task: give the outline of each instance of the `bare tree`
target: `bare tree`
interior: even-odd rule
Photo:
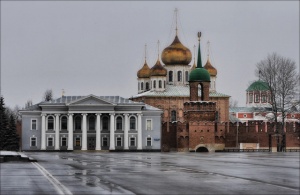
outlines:
[[[231,98],[230,97],[229,106],[231,108],[239,106],[238,105],[238,101]]]
[[[52,89],[47,89],[44,94],[43,101],[49,101],[53,100],[53,93]]]
[[[284,134],[284,125],[286,116],[288,112],[292,105],[292,102],[299,79],[299,74],[297,74],[296,69],[295,61],[281,56],[276,53],[272,53],[267,56],[267,58],[257,63],[256,75],[263,81],[267,83],[269,87],[271,96],[271,102],[272,110],[274,115],[274,119],[276,127],[276,134]],[[277,135],[277,141],[278,151],[280,151],[279,137]],[[282,125],[281,124],[279,129],[278,116],[282,115],[279,117]]]

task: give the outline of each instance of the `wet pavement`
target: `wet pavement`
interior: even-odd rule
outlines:
[[[32,157],[38,161],[33,163],[15,162],[1,163],[1,195],[12,194],[32,195],[55,194],[75,194],[81,195],[104,194],[279,194],[299,194],[299,173],[300,169],[299,160],[299,153],[294,152],[284,153],[133,153],[83,152],[25,152],[26,155]]]

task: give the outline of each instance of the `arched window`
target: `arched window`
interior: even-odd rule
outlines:
[[[141,90],[143,90],[144,86],[143,85],[143,81],[141,84]]]
[[[81,130],[81,116],[76,116],[74,120],[75,122],[75,130]]]
[[[61,130],[67,130],[68,126],[67,116],[66,118],[66,116],[62,116],[61,119]]]
[[[173,71],[169,71],[169,82],[173,82]]]
[[[146,89],[148,92],[149,88],[149,82],[146,82]]]
[[[131,116],[130,119],[130,130],[135,130],[136,128],[136,118],[133,116]]]
[[[164,88],[166,88],[166,81],[164,81]]]
[[[104,130],[108,130],[108,123],[109,123],[107,115],[106,117],[105,115],[102,119],[102,129]]]
[[[177,111],[173,110],[171,112],[171,121],[176,121],[176,112]]]
[[[182,81],[182,72],[180,71],[178,71],[177,75],[178,81]]]
[[[95,116],[90,116],[89,119],[88,123],[89,121],[89,130],[95,130]]]
[[[188,71],[185,71],[185,81],[188,82],[189,76]]]
[[[156,80],[154,80],[153,83],[153,88],[156,88]]]
[[[122,130],[122,117],[118,116],[120,117],[117,117],[116,122],[116,130]]]
[[[140,90],[140,83],[138,83],[138,90]]]
[[[47,125],[48,129],[47,127],[48,130],[53,130],[54,128],[54,117],[53,116],[49,116],[48,119]]]
[[[159,88],[162,88],[162,82],[163,81],[159,80]]]

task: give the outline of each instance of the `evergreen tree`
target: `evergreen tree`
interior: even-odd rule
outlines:
[[[9,119],[8,129],[6,137],[6,143],[7,145],[5,147],[6,150],[14,151],[18,151],[19,149],[19,136],[17,135],[16,128],[16,121],[13,115],[10,115],[10,121]]]
[[[0,100],[0,145],[0,150],[10,150],[15,151],[19,150],[19,138],[16,132],[16,121],[13,115],[7,113],[6,110],[3,97],[1,97]],[[8,120],[9,118],[9,122]]]
[[[6,140],[6,136],[8,129],[8,121],[6,113],[6,110],[4,106],[5,105],[4,102],[4,98],[2,97],[0,97],[0,150],[5,150],[4,145],[5,147]]]

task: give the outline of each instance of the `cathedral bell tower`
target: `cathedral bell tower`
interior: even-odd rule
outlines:
[[[210,75],[206,69],[202,67],[201,54],[200,47],[200,43],[201,31],[198,34],[199,47],[198,45],[198,52],[197,67],[191,71],[189,78],[190,94],[190,101],[184,103],[185,119],[188,127],[189,137],[189,147],[188,145],[190,151],[215,151],[215,136],[214,136],[216,125],[215,126],[216,114],[216,102],[209,101]],[[201,93],[199,98],[199,92]]]

